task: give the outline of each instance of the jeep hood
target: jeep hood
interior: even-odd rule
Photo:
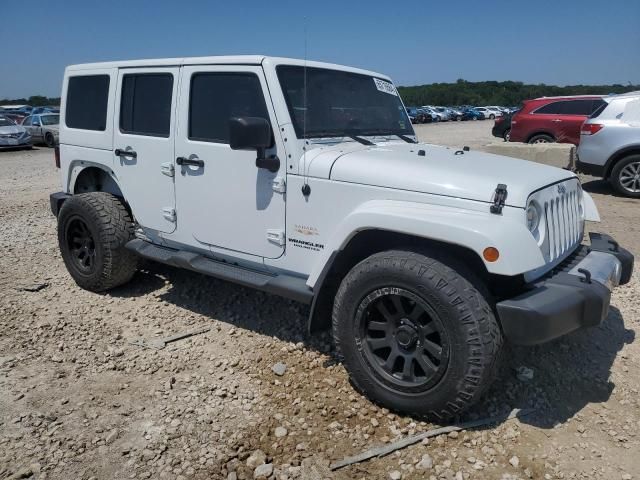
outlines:
[[[309,176],[360,184],[455,197],[491,203],[498,183],[507,185],[508,194],[506,205],[524,208],[530,193],[551,184],[574,177],[573,173],[557,168],[523,160],[471,150],[466,152],[453,148],[424,144],[411,144],[390,142],[369,146],[347,143],[315,148],[307,153],[306,170]],[[422,149],[424,156],[418,154]]]

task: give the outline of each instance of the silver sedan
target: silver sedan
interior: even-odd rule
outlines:
[[[58,143],[59,127],[59,114],[39,114],[30,116],[24,119],[22,125],[30,134],[34,142],[41,142],[50,147],[54,147]]]
[[[0,114],[0,149],[9,148],[31,148],[31,137],[27,130],[20,125],[18,125],[12,120]]]

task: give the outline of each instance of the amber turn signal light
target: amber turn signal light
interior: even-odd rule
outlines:
[[[494,262],[498,260],[499,256],[499,252],[496,248],[492,247],[488,247],[484,249],[483,254],[484,259],[488,262]]]

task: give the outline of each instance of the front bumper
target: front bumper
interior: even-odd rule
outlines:
[[[547,342],[580,328],[599,325],[608,313],[611,291],[615,287],[629,282],[633,269],[634,258],[632,254],[618,245],[612,238],[606,235],[591,233],[591,246],[581,246],[564,262],[545,277],[528,286],[526,291],[513,298],[499,302],[496,306],[505,336],[512,344],[531,345]]]
[[[12,138],[6,137],[0,137],[0,148],[18,148],[27,146],[31,144],[31,136],[27,136],[25,137]]]

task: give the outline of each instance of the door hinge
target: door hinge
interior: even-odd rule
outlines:
[[[280,246],[284,246],[286,239],[284,230],[278,229],[268,229],[267,232],[267,240],[272,243],[274,243]]]
[[[164,218],[169,221],[172,222],[176,222],[176,211],[173,207],[167,207],[162,209],[162,213]]]
[[[274,178],[272,185],[273,191],[274,191],[278,193],[285,193],[286,191],[286,181],[284,177],[277,176],[279,177]]]
[[[170,177],[174,177],[175,173],[175,168],[173,163],[171,162],[166,162],[161,164],[161,170],[162,174],[163,174]]]

